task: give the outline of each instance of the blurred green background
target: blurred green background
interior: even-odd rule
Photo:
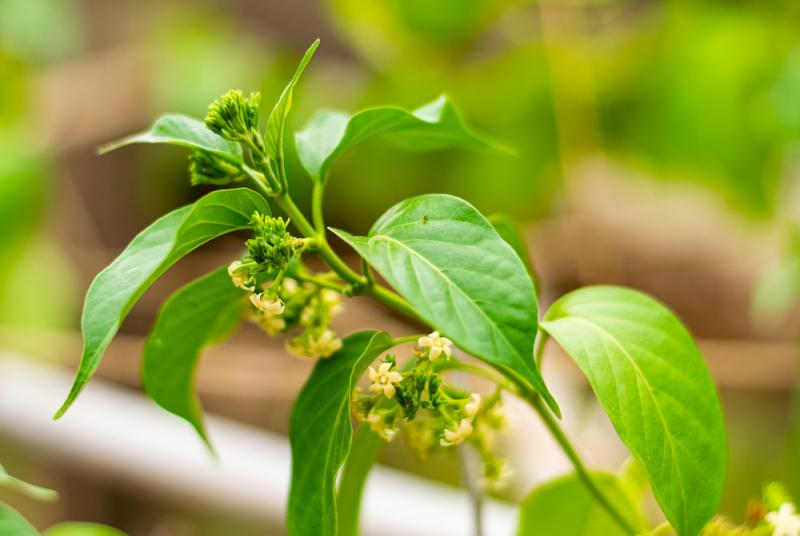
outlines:
[[[323,44],[295,94],[291,124],[294,131],[319,107],[351,110],[387,103],[413,108],[447,92],[474,127],[514,149],[515,157],[452,151],[411,155],[377,139],[361,146],[334,168],[325,208],[331,225],[363,232],[390,204],[410,195],[437,190],[465,197],[486,213],[506,211],[528,225],[536,264],[549,264],[537,238],[587,205],[602,207],[584,214],[584,224],[606,229],[596,216],[632,215],[619,233],[644,234],[636,261],[609,249],[624,267],[621,276],[590,270],[569,276],[562,268],[589,250],[585,243],[564,241],[555,250],[568,250],[565,263],[544,268],[542,295],[551,296],[585,282],[624,282],[650,290],[678,310],[699,337],[781,345],[789,349],[774,376],[793,375],[797,317],[794,298],[800,286],[796,240],[796,180],[800,175],[800,5],[793,0],[548,0],[402,0],[204,1],[0,0],[0,290],[0,345],[25,349],[47,340],[31,333],[75,332],[82,293],[101,264],[156,216],[203,193],[188,186],[185,153],[171,148],[135,147],[100,158],[94,155],[96,145],[147,126],[160,112],[183,112],[202,117],[208,103],[229,88],[259,89],[268,103],[276,97],[305,47],[319,35]],[[799,445],[790,443],[791,383],[748,385],[747,373],[728,370],[725,377],[737,378],[723,393],[730,429],[732,459],[728,489],[722,509],[736,518],[765,479],[788,479],[800,495]],[[688,254],[668,235],[647,230],[688,226],[707,208],[730,224],[698,231],[710,248],[745,234],[749,242],[773,244],[766,254],[757,248],[732,252],[727,263],[698,257],[703,270],[684,270]],[[634,189],[689,191],[706,199],[704,206],[679,200],[669,218],[653,221],[645,208],[636,213],[637,196],[595,195],[584,184],[585,174],[629,178]],[[293,190],[307,203],[310,183],[293,155],[288,168]],[[764,287],[754,320],[748,301],[772,264],[782,275]],[[735,282],[726,275],[739,264],[753,268]],[[756,344],[743,351],[757,369],[761,353]],[[739,292],[735,307],[726,299]]]

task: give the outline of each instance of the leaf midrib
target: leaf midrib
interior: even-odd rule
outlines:
[[[573,315],[569,315],[565,320],[572,319],[586,323],[614,344],[631,364],[637,376],[641,380],[652,400],[663,428],[672,452],[672,462],[679,480],[682,500],[681,502],[684,516],[684,523],[689,519],[686,511],[687,499],[683,476],[679,465],[673,436],[659,405],[656,400],[655,395],[649,382],[633,358],[614,336],[602,327],[589,319],[584,317]]]
[[[504,332],[499,328],[498,324],[491,319],[482,308],[476,306],[473,298],[467,294],[441,270],[424,256],[414,249],[406,245],[402,242],[392,237],[383,234],[374,235],[367,240],[385,240],[396,244],[424,262],[448,284],[448,286],[454,288],[474,307],[487,322],[491,327],[493,332],[499,334],[504,341],[512,348],[515,356],[524,363],[524,360],[516,347],[508,338]],[[529,372],[527,367],[524,369]]]

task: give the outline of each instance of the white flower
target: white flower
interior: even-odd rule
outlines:
[[[336,333],[330,330],[326,330],[316,341],[316,347],[318,355],[322,357],[327,357],[338,351],[342,347],[342,343],[341,339],[337,338]]]
[[[380,365],[377,371],[370,366],[368,372],[369,378],[372,383],[369,388],[370,392],[377,393],[382,392],[388,398],[394,397],[396,390],[394,386],[402,380],[402,374],[396,371],[391,371],[392,363],[386,362]]]
[[[284,304],[279,298],[272,299],[264,295],[264,293],[255,293],[250,295],[250,301],[258,310],[268,316],[276,316],[282,314],[284,311]]]
[[[453,427],[449,429],[445,429],[443,432],[444,437],[440,441],[441,446],[450,446],[458,444],[464,441],[473,431],[473,427],[469,419],[461,419],[458,425],[453,425]]]
[[[383,416],[377,413],[372,412],[367,416],[367,421],[370,425],[371,430],[377,434],[387,442],[391,441],[397,432],[397,428],[388,426]]]
[[[340,313],[343,308],[341,302],[340,295],[336,292],[332,290],[328,289],[323,289],[321,293],[321,298],[323,303],[329,310],[331,315],[336,315]]]
[[[295,279],[291,278],[284,278],[282,285],[282,289],[285,294],[291,296],[298,292],[299,288],[299,284]]]
[[[770,512],[766,514],[766,521],[774,527],[773,536],[800,536],[800,517],[795,510],[795,506],[788,502],[781,505],[777,512]]]
[[[262,314],[256,314],[253,318],[258,325],[271,336],[275,336],[283,332],[286,327],[286,323],[284,319],[277,316],[266,315]]]
[[[241,261],[235,259],[228,267],[228,273],[231,278],[234,285],[241,289],[253,292],[255,287],[251,278],[248,273],[239,271],[242,265]]]
[[[418,346],[423,349],[428,349],[428,359],[431,361],[435,361],[440,357],[443,352],[448,359],[452,353],[452,342],[448,339],[439,335],[438,331],[435,331],[428,335],[429,336],[420,337],[418,341]]]
[[[476,393],[472,393],[469,402],[464,406],[463,410],[466,417],[472,420],[475,416],[480,408],[481,400],[480,395]]]

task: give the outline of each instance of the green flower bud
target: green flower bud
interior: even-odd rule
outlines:
[[[763,494],[763,502],[769,511],[777,511],[784,503],[793,503],[793,500],[787,488],[782,484],[778,482],[771,482],[764,487]]]
[[[214,153],[199,149],[194,149],[189,156],[190,163],[189,170],[192,185],[206,184],[217,185],[224,185],[244,179],[244,175],[240,167],[233,163]]]
[[[266,216],[256,212],[252,217],[251,224],[255,234],[254,238],[245,242],[250,258],[257,263],[262,271],[280,271],[287,267],[291,259],[298,251],[298,239],[291,236],[287,229],[289,221],[279,217]]]
[[[248,137],[258,131],[258,119],[261,96],[257,92],[251,93],[249,98],[246,98],[241,90],[231,90],[220,98],[209,105],[208,111],[205,121],[206,127],[221,136],[229,140],[238,141]]]

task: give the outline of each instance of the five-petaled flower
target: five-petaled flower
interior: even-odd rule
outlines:
[[[800,536],[800,516],[796,512],[795,507],[792,503],[786,502],[775,512],[769,512],[766,516],[766,521],[774,527],[773,536]]]
[[[253,292],[255,290],[255,286],[251,277],[245,270],[240,270],[242,262],[238,260],[234,260],[228,267],[228,273],[231,278],[234,285],[239,288],[245,290]]]
[[[427,336],[420,337],[418,341],[418,346],[422,349],[427,349],[427,356],[430,361],[436,361],[443,353],[447,359],[452,355],[452,342],[448,339],[439,335],[438,331],[435,331]]]
[[[373,367],[369,367],[368,373],[371,383],[369,390],[374,393],[382,393],[388,398],[394,397],[396,390],[394,385],[400,382],[403,378],[401,373],[391,370],[392,366],[391,362],[386,362],[379,365],[377,372]]]
[[[443,430],[443,438],[441,438],[440,443],[443,446],[449,446],[456,445],[464,441],[473,431],[473,427],[470,419],[461,419],[457,426],[454,424],[451,428]]]
[[[284,310],[284,303],[278,298],[273,299],[267,296],[263,293],[255,293],[250,295],[250,301],[259,311],[268,316],[276,316],[282,314]]]

